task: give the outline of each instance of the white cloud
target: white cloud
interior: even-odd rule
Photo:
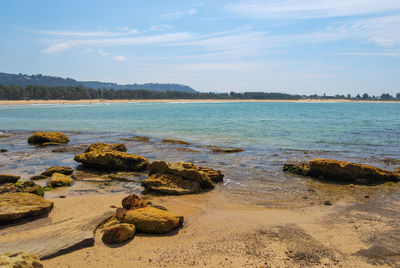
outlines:
[[[127,60],[128,58],[124,56],[117,56],[113,57],[114,60],[118,62],[123,62]]]
[[[380,12],[391,12],[400,9],[400,0],[313,0],[269,0],[265,1],[253,0],[244,0],[233,4],[229,4],[225,7],[232,12],[242,16],[254,18],[281,19],[285,19],[289,20],[304,19],[339,17],[372,14]]]
[[[173,28],[169,25],[163,24],[159,25],[154,25],[149,28],[151,29],[149,30],[154,31],[169,30]]]
[[[109,54],[107,53],[102,49],[98,49],[98,54],[102,56],[105,56]]]
[[[187,16],[193,15],[197,13],[197,9],[193,8],[186,10],[181,10],[174,12],[167,13],[162,15],[161,18],[164,19],[168,20],[173,19],[177,19],[182,17]]]
[[[109,31],[53,31],[49,30],[41,31],[37,31],[38,33],[46,35],[63,37],[68,38],[82,38],[103,37],[113,37],[124,36],[137,33],[138,31],[137,29],[123,28],[117,27],[118,31],[113,31],[115,32]]]
[[[72,47],[70,43],[66,42],[61,42],[63,43],[58,43],[53,45],[46,49],[42,50],[42,53],[47,54],[54,54],[59,52],[62,51],[70,49]]]

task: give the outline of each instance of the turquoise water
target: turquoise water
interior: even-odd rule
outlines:
[[[368,152],[385,153],[395,156],[400,154],[400,103],[246,103],[137,103],[76,105],[72,104],[52,105],[0,106],[0,130],[45,130],[107,132],[127,132],[161,138],[174,138],[202,144],[228,145],[242,147],[248,149],[287,149]]]

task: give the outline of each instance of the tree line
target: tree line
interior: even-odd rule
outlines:
[[[370,96],[366,93],[362,95],[350,96],[352,95],[343,95],[327,96],[326,94],[320,95],[315,94],[310,96],[302,95],[294,95],[282,93],[251,92],[237,93],[233,92],[227,93],[216,93],[167,91],[163,92],[147,90],[146,89],[130,90],[97,89],[87,88],[80,86],[55,86],[51,87],[38,85],[28,85],[25,87],[9,85],[4,85],[0,84],[0,100],[69,100],[92,99],[104,99],[108,100],[125,99],[205,99],[239,99],[280,100],[320,99],[338,99],[361,100],[400,100],[400,92],[393,96],[385,92],[380,96]]]

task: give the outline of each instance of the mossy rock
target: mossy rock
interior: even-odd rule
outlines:
[[[50,185],[54,187],[58,187],[69,186],[72,184],[73,184],[74,180],[69,176],[59,173],[54,173],[50,181]]]
[[[69,142],[70,141],[67,135],[63,133],[57,132],[37,132],[28,138],[28,143],[33,144],[41,145],[47,143],[60,144],[64,144]]]

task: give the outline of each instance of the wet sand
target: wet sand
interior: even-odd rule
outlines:
[[[178,103],[214,103],[255,102],[287,102],[310,103],[399,103],[399,101],[384,101],[362,100],[333,99],[313,99],[291,100],[249,100],[245,99],[241,100],[235,100],[213,99],[148,99],[138,100],[140,99],[132,100],[106,100],[95,99],[91,100],[28,100],[0,100],[0,105],[18,105],[41,104],[84,104],[107,103]]]
[[[72,186],[46,192],[45,198],[54,201],[54,208],[47,217],[2,228],[0,232],[0,248],[28,251],[44,255],[58,247],[62,248],[95,237],[86,243],[42,261],[45,267],[263,267],[393,267],[400,265],[400,186],[394,182],[375,186],[338,185],[281,172],[283,160],[326,156],[327,152],[284,151],[275,159],[270,155],[264,169],[258,169],[250,164],[255,160],[248,154],[213,155],[205,148],[194,147],[202,152],[195,153],[180,150],[186,146],[159,143],[155,138],[148,141],[125,141],[129,152],[140,152],[151,160],[164,159],[171,161],[191,161],[220,169],[225,173],[225,183],[206,193],[186,196],[163,196],[145,195],[138,182],[147,174],[135,173],[98,174],[94,171],[84,170],[74,171],[78,179]],[[150,235],[138,234],[130,241],[117,245],[105,245],[101,240],[101,231],[95,227],[114,212],[116,207],[120,207],[122,199],[130,193],[140,194],[152,203],[166,207],[172,212],[185,216],[184,227],[165,235]],[[34,147],[27,145],[26,138],[30,132],[7,132],[5,137],[0,139],[0,145],[8,147],[9,151],[0,155],[1,172],[18,174],[25,180],[53,165],[66,165],[78,168],[72,158],[74,154],[83,150],[85,144],[97,141],[117,142],[120,137],[114,138],[115,134],[68,133],[72,143],[59,147]],[[109,178],[109,175],[127,178],[127,182]],[[52,152],[58,148],[66,148],[66,152]],[[331,206],[323,205],[326,200],[333,202]],[[390,168],[386,164],[381,162],[381,167]],[[45,180],[36,183],[44,184]]]

